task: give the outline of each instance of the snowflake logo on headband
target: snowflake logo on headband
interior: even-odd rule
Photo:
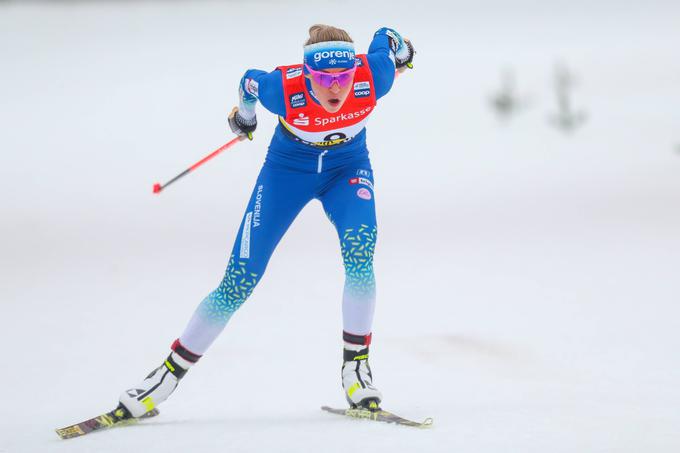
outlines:
[[[335,59],[331,59],[327,62],[331,65],[333,65],[337,64],[337,60]]]

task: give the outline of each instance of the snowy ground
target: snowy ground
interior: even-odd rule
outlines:
[[[680,59],[680,8],[676,2],[497,2],[289,2],[0,2],[0,216],[0,339],[2,343],[0,452],[345,452],[349,451],[434,452],[680,452],[680,152]],[[200,300],[219,282],[250,190],[262,161],[275,119],[261,110],[257,140],[241,144],[156,197],[151,194],[152,182],[165,181],[227,140],[226,114],[236,100],[236,84],[244,69],[297,62],[308,25],[325,21],[346,27],[365,50],[375,29],[388,24],[410,36],[419,51],[414,71],[400,78],[371,121],[368,138],[376,174],[380,232],[376,261],[379,297],[371,362],[387,408],[416,419],[432,416],[436,425],[428,432],[349,420],[321,413],[319,405],[343,405],[339,381],[341,264],[335,235],[316,202],[306,209],[280,245],[260,286],[199,366],[190,373],[157,419],[140,426],[60,442],[52,430],[112,408],[119,392],[158,364]],[[588,123],[570,136],[549,126],[546,116],[556,108],[550,84],[554,63],[564,61],[581,79],[572,100],[589,113]],[[531,100],[528,108],[507,122],[497,120],[486,100],[500,84],[500,70],[513,66],[520,90]]]

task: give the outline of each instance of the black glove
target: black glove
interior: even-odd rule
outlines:
[[[252,133],[256,130],[257,124],[257,120],[255,115],[252,119],[246,120],[240,115],[238,111],[238,107],[234,107],[228,117],[228,123],[230,128],[234,133],[240,137],[247,138],[252,141],[253,137]]]
[[[404,38],[404,43],[408,51],[408,55],[399,57],[395,55],[395,64],[397,69],[403,68],[405,66],[409,68],[413,68],[412,62],[415,54],[414,48],[410,41]]]

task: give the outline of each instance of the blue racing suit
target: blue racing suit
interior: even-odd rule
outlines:
[[[343,327],[346,332],[356,335],[370,335],[375,303],[375,282],[373,270],[373,256],[377,233],[374,182],[363,123],[357,123],[361,129],[354,135],[330,142],[314,143],[301,139],[302,128],[315,118],[302,112],[321,112],[308,79],[300,76],[300,64],[267,72],[254,69],[247,70],[240,84],[241,104],[250,103],[254,111],[255,99],[280,119],[270,143],[264,164],[258,176],[229,259],[225,275],[219,286],[202,301],[179,340],[184,347],[195,354],[202,355],[222,330],[232,315],[246,300],[262,277],[272,253],[289,226],[307,203],[314,199],[319,200],[338,234],[345,271],[345,286],[343,294]],[[352,113],[344,113],[352,107],[352,102],[364,102],[371,113],[370,103],[360,98],[379,99],[390,91],[395,75],[394,49],[382,28],[375,35],[366,55],[358,55],[357,63],[364,66],[363,82],[355,76],[354,91],[340,110],[319,123],[338,121],[352,121]],[[322,131],[334,129],[323,125],[316,128]],[[339,133],[336,138],[347,134]]]

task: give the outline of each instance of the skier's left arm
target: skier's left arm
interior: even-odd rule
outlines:
[[[413,46],[409,40],[403,38],[398,32],[391,28],[383,27],[376,32],[368,50],[367,57],[374,81],[376,94],[377,99],[383,96],[390,90],[395,78],[395,71],[403,71],[406,67],[410,67],[415,53]]]

